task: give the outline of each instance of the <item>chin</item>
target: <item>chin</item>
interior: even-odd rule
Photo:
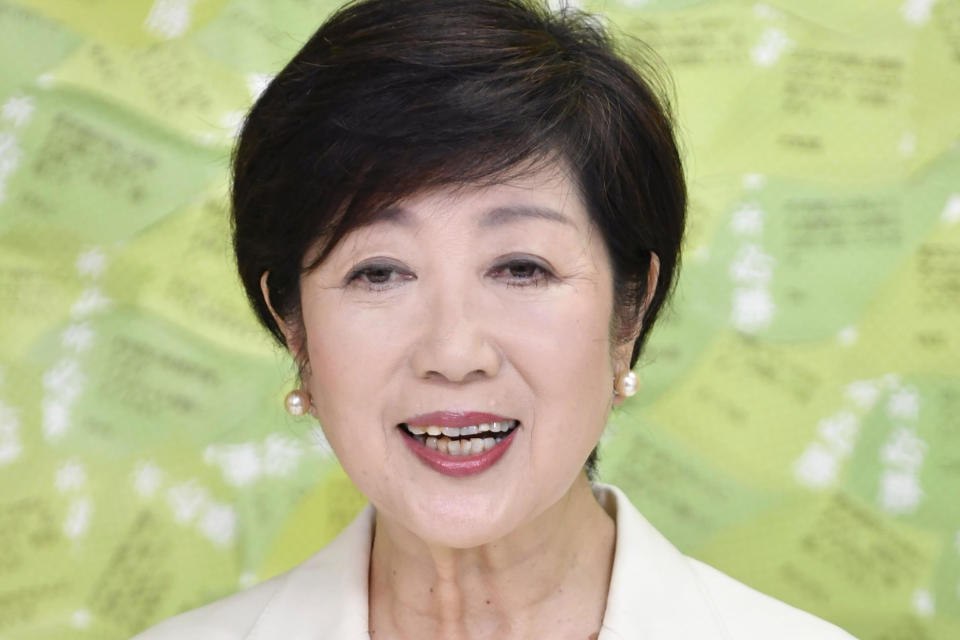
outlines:
[[[523,523],[521,519],[505,511],[504,493],[499,493],[494,500],[466,500],[452,505],[449,501],[429,500],[413,505],[413,512],[407,526],[415,535],[428,544],[457,549],[473,548],[494,542],[508,535]]]

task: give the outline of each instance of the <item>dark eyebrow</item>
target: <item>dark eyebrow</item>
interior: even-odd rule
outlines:
[[[493,208],[485,212],[479,222],[480,228],[493,227],[511,223],[519,219],[542,219],[568,225],[575,226],[569,218],[550,208],[531,205],[506,205]],[[418,226],[414,216],[406,209],[401,206],[395,205],[383,209],[376,212],[367,224],[386,223],[406,227]]]
[[[484,214],[479,223],[479,227],[486,227],[497,226],[525,218],[543,219],[568,225],[575,226],[569,218],[550,208],[531,205],[509,205],[493,208]]]

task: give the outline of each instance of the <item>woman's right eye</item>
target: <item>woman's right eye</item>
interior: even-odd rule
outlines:
[[[404,281],[413,279],[412,274],[401,270],[398,266],[390,264],[374,264],[370,265],[362,265],[354,269],[347,278],[347,285],[358,286],[374,291],[381,291],[391,288]]]

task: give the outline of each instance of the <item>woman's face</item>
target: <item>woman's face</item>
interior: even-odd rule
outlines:
[[[602,237],[593,227],[574,182],[554,165],[499,186],[423,192],[382,213],[375,222],[348,234],[317,269],[301,279],[302,310],[309,364],[303,379],[325,433],[345,471],[379,511],[426,541],[459,549],[497,540],[540,514],[567,492],[602,433],[611,404],[614,373],[625,371],[630,345],[611,348],[612,274]],[[454,441],[465,451],[470,430],[428,442],[427,426],[462,427],[467,424],[492,429],[475,434],[484,445],[478,454],[451,456]],[[490,421],[516,425],[507,435],[489,426]]]

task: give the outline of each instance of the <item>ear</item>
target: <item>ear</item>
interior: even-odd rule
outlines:
[[[660,262],[659,257],[656,253],[651,251],[650,254],[650,265],[647,276],[647,283],[645,297],[641,308],[639,321],[641,327],[643,318],[653,298],[659,280],[660,266]]]
[[[292,355],[296,356],[300,349],[300,345],[297,332],[282,319],[280,317],[275,310],[271,302],[268,284],[269,270],[263,272],[260,281],[260,287],[266,305],[271,315],[283,334],[288,349]]]
[[[630,370],[630,360],[632,356],[634,344],[642,329],[644,317],[654,295],[659,278],[660,262],[658,255],[650,251],[650,261],[644,298],[636,317],[632,321],[629,333],[616,347],[614,353],[614,384],[617,385],[625,374]],[[614,405],[621,404],[625,399],[624,395],[619,393],[614,396]]]

